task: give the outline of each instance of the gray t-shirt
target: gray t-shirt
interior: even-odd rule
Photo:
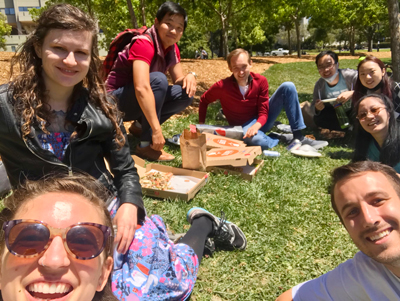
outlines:
[[[400,279],[396,276],[382,264],[377,262],[360,251],[354,257],[341,264],[333,270],[315,279],[299,284],[292,289],[292,297],[294,301],[307,301],[320,300],[345,301],[349,300],[360,301],[372,300],[375,301],[386,301],[400,300]]]

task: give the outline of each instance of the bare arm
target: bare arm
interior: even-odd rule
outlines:
[[[154,95],[151,88],[150,83],[150,66],[146,62],[139,60],[133,60],[133,81],[135,89],[136,98],[152,130],[152,148],[156,150],[160,150],[164,147],[165,141],[162,132],[161,126],[158,119],[155,106],[155,102]]]
[[[288,290],[279,296],[275,301],[293,301],[292,294],[292,289],[290,289]]]
[[[181,85],[183,89],[186,89],[186,93],[187,93],[189,97],[193,97],[196,91],[196,79],[194,75],[190,73],[186,75],[185,76],[183,72],[181,63],[179,63],[169,68],[169,72],[172,78],[174,85]]]
[[[261,127],[262,127],[261,123],[257,122],[249,128],[243,138],[244,140],[244,138],[248,138],[252,137],[257,134]]]
[[[344,103],[351,99],[354,93],[354,89],[353,91],[347,91],[343,92],[337,97],[337,101],[342,102],[340,103]]]

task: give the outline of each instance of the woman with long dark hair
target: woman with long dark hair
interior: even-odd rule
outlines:
[[[356,140],[353,161],[362,161],[367,159],[380,162],[388,165],[392,167],[400,174],[400,135],[399,122],[395,117],[395,113],[393,103],[386,95],[380,94],[372,94],[365,96],[358,100],[355,106],[356,117],[359,121],[355,123]]]
[[[354,88],[354,92],[352,100],[354,104],[358,102],[361,97],[371,94],[377,94],[381,93],[387,96],[392,101],[396,118],[400,117],[400,84],[393,81],[387,74],[385,64],[379,59],[371,55],[367,55],[362,61],[360,61],[357,68],[358,72],[358,77]]]

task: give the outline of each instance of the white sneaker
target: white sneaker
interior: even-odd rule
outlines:
[[[278,124],[277,126],[277,130],[278,129],[283,132],[286,133],[292,133],[292,130],[290,125],[284,124]]]
[[[301,140],[302,145],[309,145],[318,150],[328,145],[328,142],[323,140],[314,140],[306,137],[305,136],[303,140]]]

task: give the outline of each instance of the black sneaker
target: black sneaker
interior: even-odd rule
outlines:
[[[215,245],[214,241],[210,238],[207,238],[204,248],[203,255],[203,257],[206,256],[212,257],[214,252],[215,252]]]
[[[244,234],[240,228],[236,225],[226,220],[223,212],[221,210],[221,219],[215,216],[206,210],[202,208],[198,207],[193,207],[188,211],[187,216],[187,221],[192,225],[193,220],[201,216],[206,216],[213,221],[213,230],[211,235],[217,248],[225,250],[236,250],[234,249],[244,250],[247,245],[247,240]]]

